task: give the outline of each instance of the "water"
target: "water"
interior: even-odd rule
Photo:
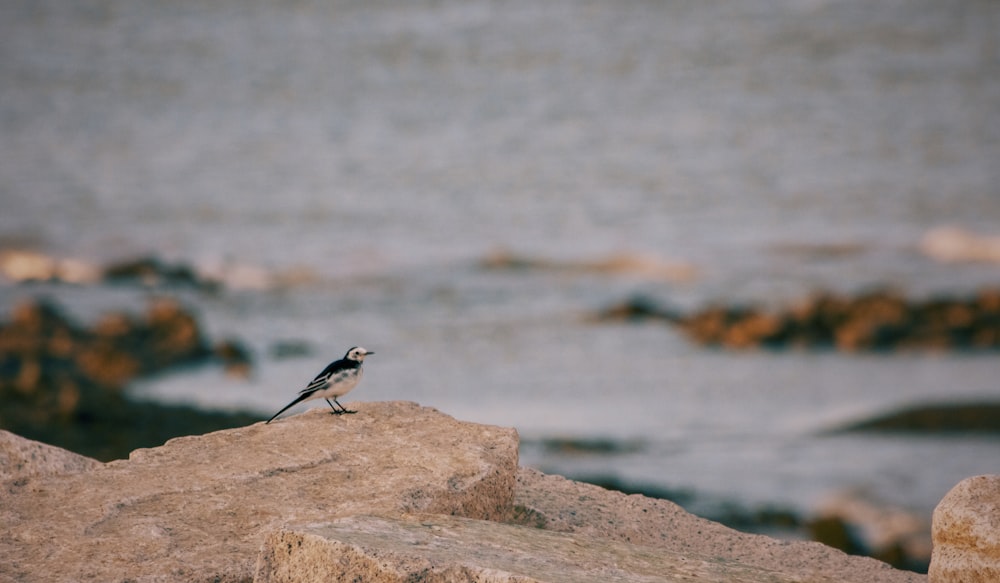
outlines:
[[[1000,42],[1000,7],[989,1],[868,3],[857,0],[761,2],[416,1],[410,2],[3,2],[0,9],[0,242],[99,263],[148,253],[207,269],[228,269],[231,285],[219,295],[176,292],[202,313],[212,335],[246,339],[259,357],[254,377],[239,381],[210,369],[140,384],[134,392],[151,398],[273,413],[330,360],[357,343],[375,351],[360,389],[346,400],[408,399],[462,418],[517,427],[526,441],[521,462],[556,472],[606,474],[756,503],[785,503],[808,509],[829,493],[853,487],[926,514],[953,483],[968,475],[1000,472],[1000,449],[994,439],[820,435],[831,426],[913,403],[1000,397],[995,356],[721,352],[695,347],[664,326],[592,324],[583,316],[638,291],[689,309],[714,301],[778,304],[817,289],[851,291],[891,284],[916,297],[1000,284],[996,264],[937,264],[917,249],[927,230],[946,224],[994,234],[1000,214]],[[694,281],[580,270],[485,270],[478,263],[497,248],[549,262],[596,262],[619,252],[697,268]],[[142,307],[145,291],[103,287],[29,287],[1,284],[0,309],[37,292],[54,295],[85,319],[110,309]],[[564,456],[531,445],[551,435],[637,440],[639,449],[618,455]],[[303,358],[279,359],[270,354],[275,341],[302,339],[315,349]],[[246,284],[245,274],[267,274],[277,286],[262,290]]]

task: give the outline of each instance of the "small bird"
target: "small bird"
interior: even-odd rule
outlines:
[[[349,349],[343,358],[331,363],[320,373],[300,392],[298,397],[275,414],[264,424],[268,424],[279,415],[291,407],[303,401],[319,398],[323,398],[331,406],[334,414],[352,414],[357,412],[348,410],[337,401],[337,397],[345,395],[357,385],[363,374],[362,364],[366,356],[374,354],[364,348],[355,346]],[[334,403],[341,408],[335,407]]]

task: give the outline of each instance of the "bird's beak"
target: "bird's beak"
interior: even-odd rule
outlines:
[[[365,355],[372,355],[376,353],[372,351],[366,351]]]

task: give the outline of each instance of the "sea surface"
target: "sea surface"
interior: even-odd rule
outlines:
[[[928,515],[948,489],[967,475],[1000,472],[1000,443],[996,438],[827,434],[838,425],[918,403],[1000,399],[1000,358],[982,354],[914,353],[868,355],[806,350],[728,352],[697,347],[663,324],[595,323],[590,314],[639,293],[688,311],[713,303],[788,304],[820,289],[849,293],[889,286],[917,299],[1000,285],[1000,263],[938,261],[926,253],[927,237],[945,225],[987,237],[1000,232],[1000,8],[994,1],[751,0],[738,2],[520,0],[311,1],[0,0],[0,246],[98,265],[147,255],[186,265],[224,282],[220,292],[99,285],[26,285],[0,279],[0,312],[38,294],[53,297],[86,321],[114,309],[141,310],[150,295],[175,295],[200,313],[212,337],[236,337],[253,348],[256,364],[251,378],[235,378],[211,367],[143,382],[131,389],[139,397],[272,414],[329,362],[356,344],[373,350],[361,387],[342,401],[412,400],[465,420],[517,427],[523,440],[522,464],[572,476],[606,476],[753,505],[786,505],[808,512],[829,495],[849,490]],[[553,438],[609,440],[622,449],[580,453],[544,447]]]

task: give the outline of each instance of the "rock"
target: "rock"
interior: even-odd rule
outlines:
[[[220,361],[224,367],[228,375],[241,378],[249,377],[252,369],[253,360],[250,349],[243,343],[234,339],[227,339],[216,343],[213,349],[213,353],[216,359]]]
[[[274,341],[269,348],[269,352],[271,357],[277,360],[306,357],[313,354],[314,350],[311,344],[307,340],[290,339]]]
[[[924,576],[895,570],[872,559],[852,557],[817,543],[784,542],[739,532],[689,514],[670,502],[614,492],[517,467],[518,441],[515,430],[460,422],[413,403],[348,403],[358,414],[334,417],[321,408],[273,423],[175,439],[160,447],[133,452],[129,459],[104,464],[82,473],[34,474],[0,482],[0,581],[252,581],[314,580],[445,581],[669,581],[695,577],[707,581],[812,581],[918,583]]]
[[[96,460],[75,454],[66,450],[21,437],[7,431],[0,430],[0,481],[17,480],[30,476],[34,476],[85,472],[99,468],[104,465]]]
[[[0,249],[0,274],[12,281],[19,282],[47,281],[74,284],[88,284],[96,282],[100,276],[100,269],[96,266],[85,261],[71,258],[55,258],[36,251],[20,249]]]
[[[837,259],[861,255],[871,251],[871,247],[863,243],[846,241],[842,242],[808,242],[799,241],[795,242],[782,242],[769,245],[768,250],[774,253],[802,259]]]
[[[925,576],[916,573],[896,570],[882,562],[867,557],[853,557],[819,543],[780,541],[763,535],[742,533],[690,514],[672,502],[619,493],[522,468],[518,473],[514,499],[514,511],[508,522],[574,535],[591,536],[698,557],[712,557],[716,560],[794,576],[809,581],[831,577],[843,583],[914,583],[926,581]]]
[[[137,332],[145,337],[146,342],[140,348],[139,352],[142,364],[142,373],[150,374],[180,364],[195,363],[202,362],[211,356],[211,350],[193,313],[174,300],[162,298],[150,302],[143,325],[139,326]]]
[[[487,581],[494,583],[568,582],[662,582],[695,580],[707,583],[736,581],[781,583],[802,581],[797,575],[776,572],[724,560],[607,539],[598,535],[569,534],[528,527],[437,515],[422,515],[397,518],[358,516],[282,530],[268,536],[258,561],[255,583],[277,583],[307,581],[357,581],[462,583],[470,581]],[[837,577],[817,575],[809,579],[817,583],[840,581]]]
[[[853,555],[865,554],[868,550],[855,528],[841,517],[832,515],[825,515],[811,518],[806,525],[809,533],[810,539]]]
[[[324,281],[323,275],[310,267],[299,265],[282,270],[275,270],[258,265],[246,264],[226,259],[203,262],[198,265],[195,272],[206,289],[213,290],[224,288],[228,290],[250,290],[263,291],[278,290],[317,284]]]
[[[862,554],[880,559],[898,568],[926,572],[931,554],[930,526],[927,520],[914,512],[868,497],[861,492],[848,490],[833,494],[823,501],[809,526],[814,535],[813,540],[818,540],[852,554]]]
[[[130,259],[106,266],[103,271],[103,278],[105,282],[115,284],[140,285],[150,287],[170,286],[175,287],[189,287],[209,291],[215,291],[218,285],[214,282],[201,277],[194,268],[184,264],[171,264],[153,256]]]
[[[933,550],[929,572],[929,578],[932,583],[994,583],[1000,580],[1000,475],[984,475],[965,479],[949,491],[934,510],[932,524]]]
[[[851,297],[825,293],[817,295],[783,310],[772,312],[748,306],[710,306],[691,314],[683,315],[645,299],[612,306],[595,314],[595,320],[656,319],[675,325],[695,343],[732,349],[801,347],[832,348],[850,352],[907,349],[932,350],[1000,350],[1000,289],[983,289],[972,297],[935,298],[922,301],[910,301],[894,291],[880,290]]]
[[[928,231],[921,240],[919,247],[922,252],[927,256],[938,261],[951,263],[964,262],[975,262],[1000,263],[1000,235],[976,233],[956,226],[949,225],[934,228]]]
[[[590,317],[589,321],[642,321],[651,319],[656,320],[664,320],[670,322],[681,322],[682,316],[679,311],[667,307],[660,304],[652,298],[640,295],[636,295],[618,304],[611,305]]]
[[[9,279],[16,282],[39,281],[48,281],[55,278],[57,271],[57,261],[53,258],[39,252],[24,250],[3,250],[0,254],[0,272]]]
[[[635,439],[619,439],[608,437],[573,437],[553,436],[535,439],[528,444],[538,448],[546,454],[567,455],[620,455],[640,452],[648,446],[643,440]]]
[[[82,380],[112,390],[119,390],[130,380],[138,376],[155,374],[170,367],[206,362],[212,354],[194,314],[173,300],[162,298],[151,301],[146,314],[139,318],[123,313],[107,313],[90,330],[81,326],[56,305],[46,301],[30,301],[19,305],[12,311],[11,320],[0,324],[0,363],[9,362],[0,368],[0,390],[13,375],[4,371],[21,371],[26,364],[41,363],[44,374],[35,378],[42,386],[20,386],[21,393],[32,393],[47,384],[57,384],[61,377],[71,377],[76,383]]]
[[[513,429],[461,423],[437,411],[410,403],[351,403],[357,414],[335,417],[319,408],[278,422],[171,440],[161,447],[134,451],[128,460],[112,462],[85,473],[29,477],[0,484],[0,580],[35,581],[173,581],[178,580],[249,581],[253,575],[256,556],[266,535],[289,524],[318,523],[358,514],[426,512],[495,521],[509,515],[517,463],[517,435]]]
[[[618,253],[600,259],[576,261],[565,261],[521,256],[505,249],[499,249],[485,256],[479,263],[479,267],[486,270],[508,270],[521,271],[536,270],[554,273],[613,275],[633,276],[647,279],[677,282],[688,282],[698,278],[698,269],[689,263],[664,261],[655,257],[632,253]]]
[[[0,426],[26,437],[61,446],[106,461],[124,456],[137,447],[158,445],[175,436],[233,427],[257,421],[258,415],[205,412],[182,406],[168,406],[128,399],[123,389],[134,379],[181,367],[222,360],[228,371],[247,374],[251,366],[249,352],[233,340],[228,343],[233,348],[225,353],[213,353],[194,314],[172,299],[154,299],[144,315],[136,316],[119,312],[107,314],[89,328],[78,323],[55,304],[44,301],[27,301],[13,308],[9,322],[0,322]]]
[[[851,424],[833,431],[833,433],[850,432],[873,432],[926,434],[979,434],[990,435],[1000,434],[1000,403],[983,402],[979,403],[949,403],[918,405],[891,412]]]

